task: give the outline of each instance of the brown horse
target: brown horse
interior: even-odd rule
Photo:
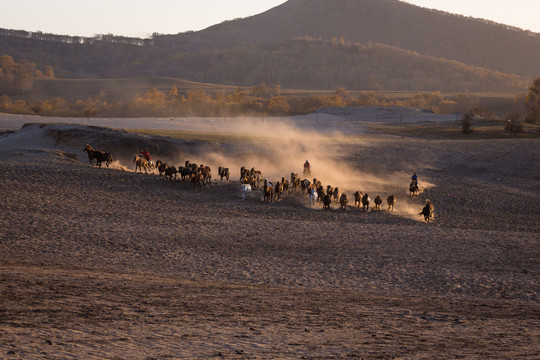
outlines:
[[[323,204],[323,209],[326,210],[331,210],[330,204],[331,206],[332,199],[327,193],[323,198],[322,200]]]
[[[358,207],[360,207],[361,202],[363,195],[361,192],[357,191],[354,194],[355,201],[354,205]]]
[[[431,219],[432,219],[435,217],[433,216],[434,208],[429,199],[426,200],[426,204],[424,207],[418,215],[420,216],[424,216],[424,220],[429,223]]]
[[[333,192],[333,196],[335,204],[336,203],[338,203],[339,199],[341,194],[339,189],[340,188],[336,187]]]
[[[375,205],[375,210],[381,210],[382,199],[379,194],[375,197],[374,201]]]
[[[89,160],[89,161],[93,166],[92,160],[96,158],[96,164],[100,169],[102,164],[100,163],[105,162],[107,167],[109,167],[109,164],[112,163],[113,159],[112,155],[110,153],[102,152],[104,151],[95,150],[88,144],[86,144],[85,148],[82,150],[87,152]]]
[[[275,186],[274,193],[274,194],[276,201],[281,199],[281,196],[283,192],[283,187],[282,183],[278,182],[277,181]]]
[[[419,192],[419,188],[417,183],[415,181],[411,181],[409,188],[410,197],[413,198],[414,196],[418,196]]]
[[[339,202],[340,200],[341,209],[342,211],[346,211],[346,207],[348,203],[348,199],[346,194],[344,192],[340,197]]]
[[[268,201],[273,202],[274,192],[274,190],[272,186],[265,185],[264,188],[264,201]]]
[[[200,173],[195,173],[191,175],[190,184],[188,188],[188,189],[191,188],[192,184],[194,186],[194,190],[199,184],[199,188],[202,188],[202,185],[206,186],[205,182],[204,184],[204,179],[202,174]]]
[[[156,166],[159,172],[159,175],[162,177],[166,170],[169,166],[167,163],[163,163],[161,160],[157,160],[156,162]]]
[[[146,175],[148,172],[149,169],[150,171],[150,165],[148,161],[145,158],[135,155],[133,159],[133,161],[136,165],[135,172],[136,173],[138,168],[141,173],[142,173],[143,168],[144,170]]]
[[[389,195],[387,199],[388,211],[392,211],[394,210],[394,206],[396,202],[396,199],[394,195]]]
[[[367,193],[363,195],[362,200],[363,210],[368,211],[369,211],[369,207],[371,199],[370,199],[368,194]]]

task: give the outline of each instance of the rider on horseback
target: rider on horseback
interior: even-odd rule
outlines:
[[[418,187],[418,178],[416,172],[414,172],[411,178],[414,183],[415,186]]]
[[[146,147],[144,150],[138,152],[143,156],[141,157],[144,157],[149,163],[151,160],[150,155]]]
[[[311,166],[307,159],[306,162],[304,164],[304,168],[303,172],[304,176],[309,176],[311,173]]]

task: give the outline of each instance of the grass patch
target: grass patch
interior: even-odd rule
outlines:
[[[461,123],[459,122],[402,124],[365,124],[370,131],[384,134],[419,138],[460,140],[473,139],[536,139],[540,138],[540,126],[528,124],[524,124],[523,131],[520,133],[512,135],[507,131],[504,130],[505,122],[500,120],[484,120],[473,122],[472,128],[473,132],[470,134],[463,134],[461,131]]]

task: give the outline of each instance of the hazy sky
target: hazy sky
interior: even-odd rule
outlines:
[[[0,27],[4,28],[44,32],[67,35],[90,36],[111,33],[117,35],[140,37],[148,37],[154,32],[165,34],[174,34],[190,30],[199,30],[226,20],[250,16],[267,10],[285,2],[285,0],[94,0],[87,1],[70,0],[19,0],[3,2],[0,12]],[[540,23],[537,18],[540,13],[540,0],[407,0],[409,3],[459,14],[487,19],[540,33]]]

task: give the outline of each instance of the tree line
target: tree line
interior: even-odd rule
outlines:
[[[11,93],[22,94],[27,93],[33,88],[34,82],[34,78],[54,78],[54,69],[50,66],[45,66],[43,70],[38,69],[36,64],[23,59],[17,63],[10,55],[2,55],[0,58],[0,93]]]
[[[203,90],[191,90],[180,93],[174,85],[167,93],[154,88],[149,90],[143,95],[137,95],[130,101],[108,101],[105,91],[85,100],[69,102],[59,97],[27,103],[23,100],[12,100],[6,95],[0,96],[0,112],[46,116],[67,117],[187,117],[191,116],[210,117],[249,116],[287,116],[308,114],[324,108],[370,106],[399,106],[417,108],[440,114],[449,113],[475,113],[487,117],[491,116],[489,110],[480,105],[480,99],[473,95],[460,94],[446,97],[437,92],[423,92],[400,97],[389,97],[382,93],[368,92],[361,92],[354,96],[350,95],[344,88],[338,88],[332,94],[302,96],[298,95],[282,95],[280,85],[269,86],[263,83],[248,89],[240,87],[228,93],[222,90],[207,92]],[[523,104],[527,110],[526,121],[531,123],[540,122],[540,78],[535,80],[527,96],[516,96],[516,108]]]

